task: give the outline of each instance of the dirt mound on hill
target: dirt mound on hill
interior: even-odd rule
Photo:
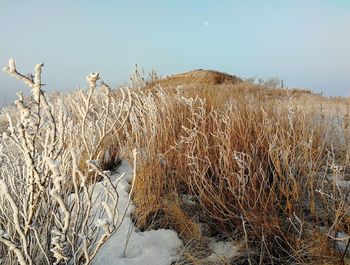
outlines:
[[[165,87],[173,87],[179,85],[220,85],[224,84],[227,85],[231,85],[243,82],[243,80],[235,76],[220,72],[211,70],[204,70],[200,69],[198,70],[194,70],[189,72],[178,74],[161,79],[147,85],[147,87],[153,86],[155,85],[159,85],[164,88]]]

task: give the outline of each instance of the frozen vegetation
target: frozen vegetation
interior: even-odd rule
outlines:
[[[133,177],[133,170],[125,160],[117,170],[122,173],[112,177],[119,196],[118,205],[118,212],[125,213],[125,217],[121,219],[116,232],[102,247],[92,263],[96,265],[101,264],[106,264],[135,265],[139,264],[150,265],[170,265],[173,260],[175,260],[177,252],[182,245],[182,241],[178,237],[175,231],[162,229],[139,232],[135,227],[130,217],[133,206],[129,196]],[[103,184],[99,183],[94,192],[97,196],[103,189]],[[103,201],[96,201],[97,204],[103,205]],[[109,221],[102,221],[103,224]]]
[[[20,92],[16,104],[19,116],[11,116],[8,111],[8,130],[3,133],[1,139],[0,160],[1,164],[0,195],[1,208],[0,213],[0,260],[1,264],[89,264],[96,258],[95,264],[113,264],[127,264],[130,254],[136,263],[138,258],[153,260],[155,253],[155,248],[159,247],[161,264],[170,264],[177,250],[182,244],[175,232],[167,230],[137,234],[130,219],[130,195],[132,191],[133,170],[124,165],[125,172],[117,176],[102,168],[101,159],[118,159],[115,157],[111,158],[109,153],[103,154],[99,149],[106,137],[125,122],[130,104],[124,91],[119,101],[112,104],[108,85],[102,84],[101,91],[96,92],[96,84],[99,78],[99,73],[92,73],[87,78],[89,87],[87,91],[80,91],[76,99],[66,98],[64,103],[61,98],[57,98],[57,105],[53,105],[41,90],[41,73],[43,64],[37,64],[34,77],[28,77],[17,72],[15,62],[12,58],[4,71],[23,81],[32,89],[33,102],[24,103],[23,96]],[[99,102],[102,106],[102,113],[93,112]],[[101,248],[112,236],[112,239],[106,247]],[[136,167],[136,151],[134,151],[134,167]],[[69,111],[74,108],[78,111],[73,114]],[[71,109],[66,104],[74,104]],[[111,251],[111,243],[116,244]],[[147,243],[142,238],[147,238]]]
[[[20,92],[15,105],[2,109],[0,120],[0,264],[151,264],[160,265],[183,264],[340,264],[348,261],[350,225],[349,183],[350,161],[349,101],[345,99],[326,99],[306,91],[273,88],[263,84],[253,84],[231,76],[212,71],[194,71],[187,74],[161,79],[153,71],[147,79],[137,69],[131,78],[130,86],[113,90],[102,81],[99,72],[87,75],[87,88],[64,95],[55,94],[47,95],[43,92],[41,80],[43,64],[36,65],[33,75],[23,75],[17,69],[15,62],[12,58],[3,71],[25,83],[31,90],[32,97],[26,101]]]

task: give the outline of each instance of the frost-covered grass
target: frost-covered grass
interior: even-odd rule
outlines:
[[[163,89],[154,72],[148,81],[135,71],[130,87],[113,90],[99,80],[99,74],[92,74],[87,77],[88,89],[74,91],[68,94],[47,96],[42,92],[40,79],[42,64],[38,65],[34,76],[23,76],[17,70],[13,60],[5,71],[27,83],[33,93],[32,101],[26,103],[20,94],[17,103],[18,117],[10,118],[6,126],[10,128],[0,139],[1,178],[0,201],[0,250],[1,264],[71,264],[108,263],[112,258],[116,264],[143,264],[151,258],[162,264],[202,264],[234,262],[238,264],[313,264],[342,262],[347,258],[350,227],[348,190],[350,145],[349,140],[349,102],[341,99],[326,99],[302,91],[271,88],[244,82],[214,85],[203,83],[195,85],[187,82],[183,87],[167,82]],[[135,169],[134,186],[114,179],[111,172],[118,163],[120,156],[124,156]],[[130,189],[132,207],[126,212],[117,207],[129,197],[124,189]],[[176,250],[181,244],[174,231],[151,229],[174,229],[185,244],[177,254]],[[335,113],[329,111],[329,105],[336,108]]]
[[[339,120],[335,120],[319,106],[328,100],[319,100],[321,104],[303,103],[302,92],[268,88],[244,83],[228,86],[191,86],[159,88],[156,82],[154,87],[134,92],[133,99],[134,105],[130,113],[131,120],[119,136],[120,144],[128,150],[136,146],[140,151],[142,157],[138,169],[134,196],[136,224],[142,229],[169,227],[175,229],[186,242],[203,241],[209,235],[240,243],[240,253],[236,262],[273,264],[340,262],[345,258],[344,251],[336,247],[335,236],[341,230],[349,234],[349,203],[346,190],[335,180],[348,175],[350,147],[348,139],[349,131],[349,112],[338,112]],[[181,199],[185,196],[192,196],[196,204]],[[346,109],[347,101],[340,101],[339,106]],[[348,243],[348,236],[342,242]]]

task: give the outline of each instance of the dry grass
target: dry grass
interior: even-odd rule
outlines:
[[[181,84],[181,77],[166,79],[165,90],[148,85],[145,90],[133,90],[133,105],[129,120],[119,138],[119,145],[125,150],[131,150],[136,146],[139,150],[140,162],[133,200],[136,206],[135,219],[141,229],[170,227],[175,229],[187,243],[192,238],[199,240],[203,237],[199,225],[205,223],[209,228],[209,235],[246,240],[243,252],[251,254],[240,257],[242,263],[283,264],[289,263],[302,264],[315,264],[341,262],[343,253],[336,250],[331,236],[340,230],[349,232],[349,224],[347,216],[348,204],[342,190],[328,179],[332,165],[348,166],[349,142],[346,138],[349,132],[347,113],[339,110],[349,103],[325,99],[306,91],[273,89],[241,82],[193,82],[189,85],[187,79]],[[338,115],[343,115],[344,119],[339,119],[339,126],[344,130],[335,137],[331,134],[338,130],[330,116],[321,112],[319,102],[310,100],[309,107],[302,103],[306,98],[318,99],[320,103],[338,106]],[[196,204],[178,200],[183,195],[195,196]],[[339,145],[339,141],[346,144]]]
[[[239,242],[240,255],[224,264],[319,264],[345,263],[347,254],[337,247],[336,235],[340,231],[350,234],[350,227],[348,190],[339,186],[337,180],[350,179],[350,120],[349,99],[340,98],[328,99],[305,90],[290,90],[266,87],[245,82],[236,77],[212,71],[198,70],[160,80],[153,74],[148,81],[135,75],[132,80],[134,87],[127,96],[122,90],[94,93],[93,97],[81,91],[61,99],[72,114],[71,121],[83,121],[79,127],[75,122],[69,123],[70,133],[62,144],[64,148],[71,144],[81,152],[78,158],[79,168],[84,174],[89,171],[85,164],[86,160],[100,160],[103,171],[118,166],[120,154],[132,159],[132,152],[136,147],[138,151],[137,175],[133,195],[133,201],[136,207],[133,218],[139,229],[171,228],[176,230],[186,245],[177,264],[203,264],[210,252],[206,244],[208,237],[215,237],[232,242]],[[92,107],[85,107],[85,102],[91,102]]]

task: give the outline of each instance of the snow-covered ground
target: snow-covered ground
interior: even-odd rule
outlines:
[[[132,168],[124,159],[121,166],[117,169],[119,173],[113,176],[114,180],[117,180],[123,172],[125,175],[118,184],[119,201],[118,206],[119,213],[123,213],[126,209],[127,213],[116,233],[105,243],[91,264],[98,265],[102,264],[107,265],[170,265],[176,258],[178,254],[178,250],[183,246],[182,242],[175,231],[162,229],[142,232],[138,232],[130,217],[133,207],[132,201],[128,206],[129,198],[130,185],[133,175]],[[99,192],[100,187],[97,187],[95,192]]]

